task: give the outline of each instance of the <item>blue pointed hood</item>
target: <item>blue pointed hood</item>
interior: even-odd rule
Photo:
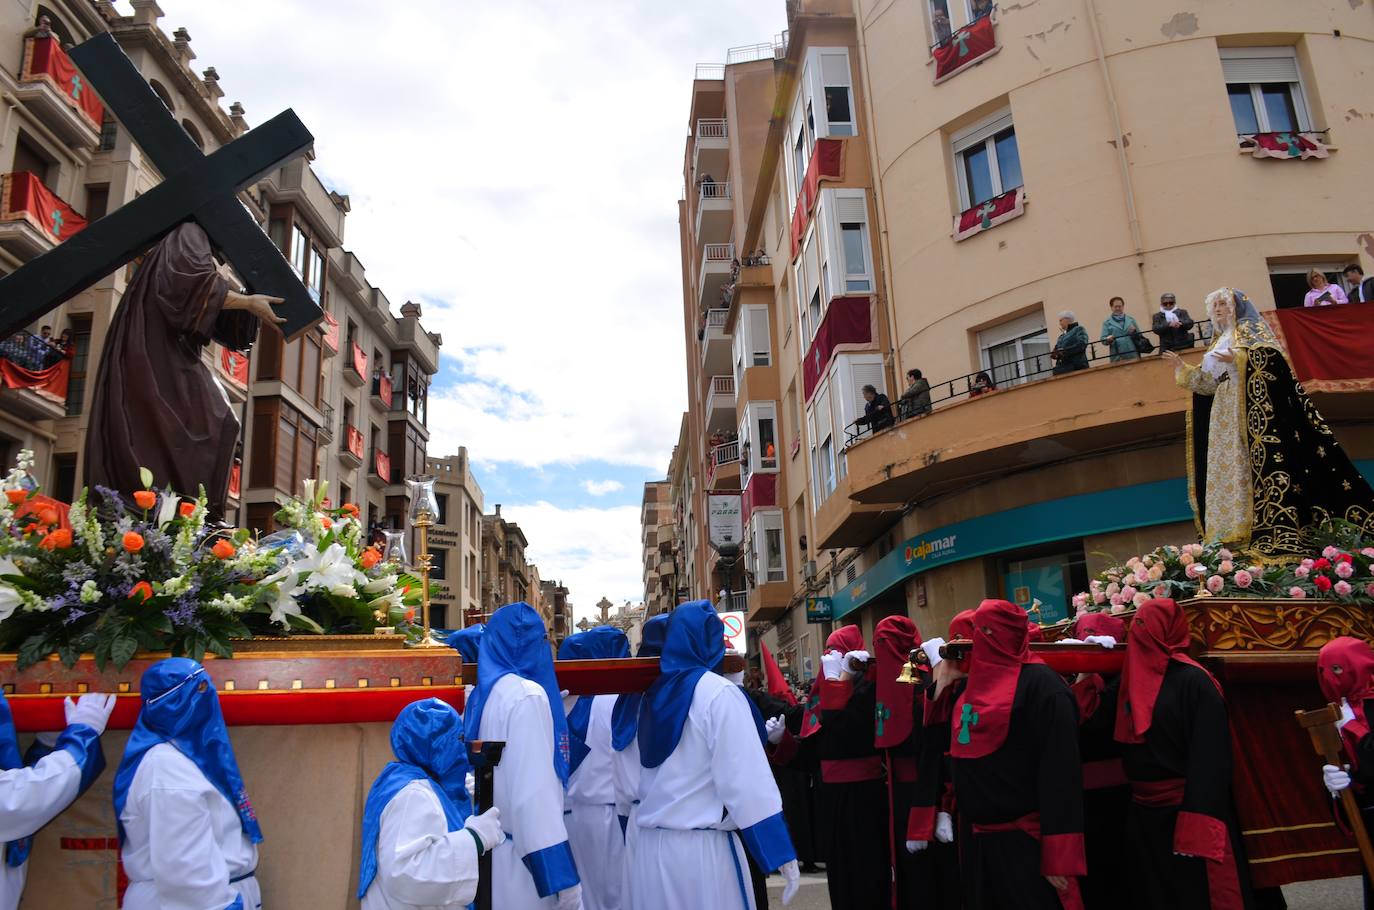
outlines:
[[[364,807],[358,898],[362,899],[376,875],[378,863],[376,850],[382,815],[393,798],[412,781],[428,780],[440,803],[450,832],[458,830],[472,811],[465,780],[470,767],[463,732],[463,719],[452,706],[434,697],[406,705],[393,724],[391,743],[396,760],[387,765],[372,786]]]
[[[485,626],[479,623],[452,632],[447,639],[447,644],[459,652],[465,665],[477,665],[481,640]]]
[[[628,639],[623,631],[611,626],[598,626],[571,636],[564,640],[559,649],[558,660],[578,660],[628,658],[630,654]],[[587,733],[594,696],[580,696],[567,716],[570,751],[570,774],[575,772],[591,750],[586,742]]]
[[[697,683],[703,674],[713,671],[723,660],[725,647],[722,621],[709,602],[702,600],[679,605],[672,613],[660,662],[660,675],[646,693],[641,705],[638,737],[641,765],[650,768],[659,766],[675,749],[684,728]]]
[[[469,741],[479,740],[481,717],[492,688],[504,675],[513,674],[539,684],[548,696],[555,743],[552,760],[560,780],[566,785],[569,772],[569,747],[567,726],[546,629],[537,612],[523,601],[499,608],[491,617],[483,633],[476,685],[467,704],[465,719],[465,734]]]
[[[614,705],[612,719],[612,746],[617,751],[623,751],[635,740],[638,730],[640,708],[644,694],[636,692],[619,695]],[[671,614],[664,613],[655,616],[646,621],[641,630],[641,642],[636,652],[635,657],[657,657],[661,655]]]

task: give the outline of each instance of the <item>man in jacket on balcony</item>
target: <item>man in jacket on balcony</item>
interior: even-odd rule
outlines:
[[[1186,310],[1178,307],[1174,293],[1167,292],[1161,295],[1159,311],[1152,316],[1152,331],[1160,338],[1160,351],[1176,351],[1190,349],[1194,343],[1192,332],[1195,323]]]
[[[930,383],[924,378],[921,370],[913,368],[907,371],[908,387],[903,392],[899,399],[899,410],[901,418],[905,419],[930,413],[932,406]]]
[[[1089,368],[1086,352],[1089,342],[1087,331],[1076,321],[1075,313],[1067,310],[1060,313],[1059,324],[1062,332],[1049,356],[1054,361],[1053,374],[1060,375]]]
[[[876,433],[893,425],[895,421],[890,400],[883,394],[877,391],[876,387],[870,384],[862,387],[862,393],[866,403],[864,416],[855,421],[858,426],[868,426],[872,432]]]

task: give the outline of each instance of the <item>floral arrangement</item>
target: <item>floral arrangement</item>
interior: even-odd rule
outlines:
[[[1286,565],[1257,565],[1219,545],[1190,544],[1161,547],[1146,555],[1134,557],[1105,571],[1090,582],[1090,590],[1073,596],[1073,604],[1078,613],[1106,610],[1118,613],[1137,607],[1150,598],[1166,597],[1178,600],[1195,597],[1223,596],[1235,598],[1304,599],[1310,598],[1374,605],[1374,540],[1367,540],[1357,526],[1334,522],[1316,528],[1310,536],[1312,555]]]
[[[233,640],[289,633],[371,633],[386,627],[416,641],[422,632],[414,623],[420,584],[365,541],[357,506],[325,507],[326,484],[306,481],[304,498],[291,500],[275,515],[281,530],[258,540],[249,530],[220,527],[207,522],[205,489],[194,499],[155,486],[151,472],[142,471],[143,488],[128,495],[97,486],[98,507],[84,490],[70,507],[40,494],[31,452],[24,450],[0,484],[0,650],[17,651],[20,670],[55,653],[69,667],[84,653],[92,653],[99,666],[124,666],[137,651],[166,651],[199,659],[207,652],[229,658]]]

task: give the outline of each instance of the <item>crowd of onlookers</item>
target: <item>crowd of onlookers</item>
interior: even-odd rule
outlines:
[[[24,332],[18,332],[5,341],[0,341],[0,356],[25,369],[32,371],[44,370],[74,356],[75,347],[70,330],[64,330],[59,337],[53,338],[51,325],[43,325],[37,335]]]

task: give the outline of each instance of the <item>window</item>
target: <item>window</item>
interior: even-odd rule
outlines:
[[[107,111],[102,121],[98,151],[110,151],[114,149],[117,141],[118,133],[118,123]]]
[[[834,418],[835,438],[843,440],[845,444],[853,437],[870,431],[866,426],[858,426],[854,423],[864,415],[865,401],[862,390],[865,385],[873,385],[879,393],[885,393],[885,374],[881,355],[871,354],[838,354],[830,370],[828,384]],[[846,464],[842,455],[836,465],[837,475],[842,478],[846,472]]]
[[[73,359],[70,371],[65,406],[66,417],[80,415],[83,410],[86,384],[90,361],[92,321],[88,313],[70,316],[70,326],[74,348]]]
[[[105,216],[108,210],[109,184],[86,185],[86,203],[85,214],[88,221],[93,222]]]
[[[1004,111],[954,135],[952,143],[961,210],[966,210],[1023,185],[1019,153],[1011,113]]]
[[[1341,271],[1345,263],[1358,260],[1353,254],[1336,261],[1284,262],[1280,263],[1270,262],[1268,266],[1271,289],[1276,308],[1302,307],[1309,288],[1307,275],[1311,269],[1319,269],[1330,282],[1344,287]]]
[[[58,500],[69,503],[74,501],[76,486],[76,475],[77,457],[76,453],[58,453],[53,456],[53,469],[54,485],[52,493]]]
[[[1016,385],[1050,369],[1048,354],[1051,344],[1045,325],[1043,311],[1023,316],[979,332],[980,368],[990,372],[997,387]]]
[[[437,525],[444,526],[448,524],[448,502],[449,498],[448,494],[436,494],[436,498],[438,506],[438,513],[435,519]]]
[[[198,128],[188,119],[183,119],[182,124],[183,128],[196,146],[203,152],[205,149],[205,143]]]
[[[1308,131],[1312,129],[1294,48],[1222,48],[1220,52],[1224,79],[1237,133]]]
[[[304,279],[307,273],[307,252],[310,246],[308,239],[299,226],[293,226],[292,231],[291,266],[297,275]]]
[[[825,271],[832,284],[827,286],[827,295],[831,297],[854,293],[871,292],[874,284],[872,262],[867,225],[867,208],[864,190],[822,190],[820,206],[823,227],[827,241],[826,259],[835,261],[836,268],[832,271],[827,260]]]
[[[315,302],[320,302],[324,284],[324,262],[322,253],[319,247],[313,245],[310,250],[309,261],[309,274],[308,289]]]
[[[827,136],[852,136],[856,134],[853,112],[849,59],[846,49],[833,50],[821,50],[818,55],[826,112]]]
[[[753,538],[751,542],[754,558],[753,570],[756,584],[781,582],[786,581],[786,567],[783,549],[783,515],[780,510],[756,511],[750,520],[753,525]]]
[[[735,351],[736,380],[737,385],[743,380],[743,370],[753,367],[765,367],[771,365],[771,345],[768,315],[768,307],[764,305],[752,305],[743,307],[732,341]]]
[[[744,407],[744,418],[741,428],[741,459],[745,458],[743,447],[747,445],[749,450],[746,470],[751,473],[755,471],[776,472],[778,467],[776,420],[776,404],[770,401],[750,401]],[[742,482],[748,482],[742,477]]]
[[[833,419],[831,407],[829,382],[825,380],[817,387],[808,416],[811,460],[812,464],[813,512],[835,490],[835,455]]]
[[[162,83],[155,79],[150,79],[149,83],[154,92],[166,107],[170,111],[175,112],[174,102],[170,93]]]
[[[993,0],[957,0],[953,4],[948,0],[928,0],[930,31],[932,45],[943,44],[949,40],[953,32],[961,29],[979,19],[991,14],[994,6]]]
[[[444,580],[447,576],[446,570],[447,566],[448,550],[444,548],[438,548],[430,547],[431,563],[430,578],[433,580]]]
[[[31,138],[21,131],[17,136],[11,172],[32,172],[48,189],[53,190],[57,169],[50,157]]]

